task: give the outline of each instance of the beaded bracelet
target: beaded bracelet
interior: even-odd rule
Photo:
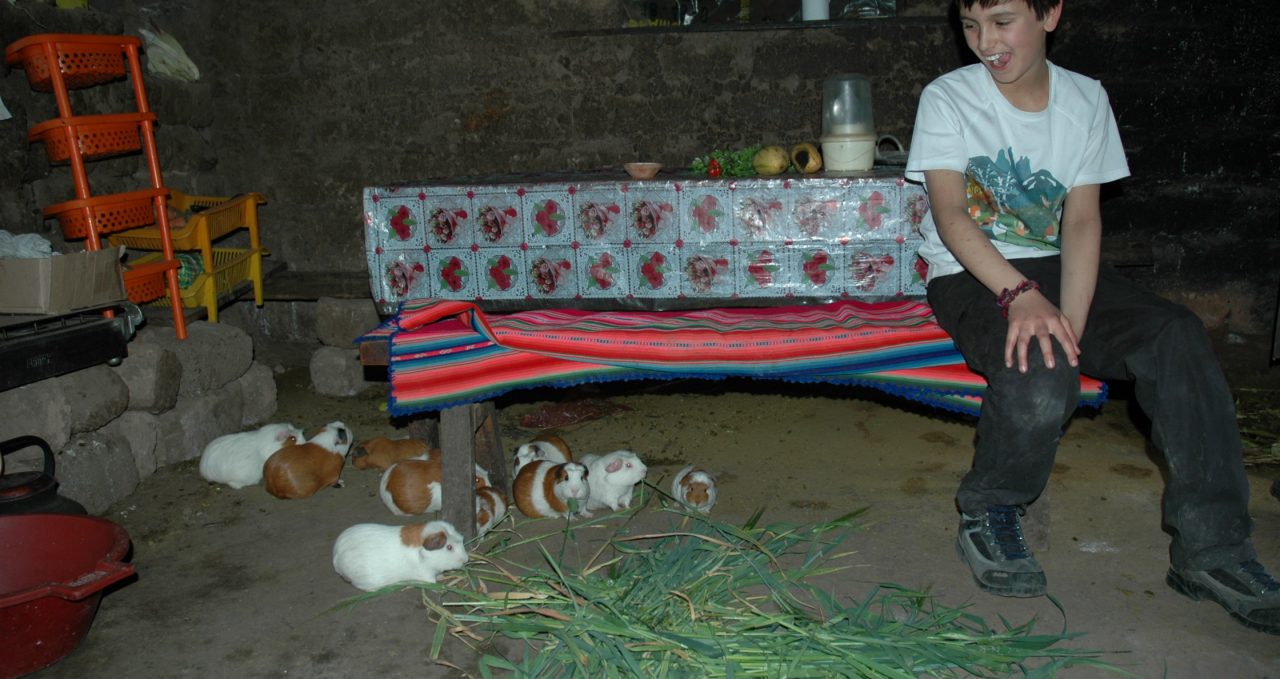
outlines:
[[[1007,318],[1009,311],[1009,306],[1020,294],[1029,290],[1038,290],[1040,287],[1038,283],[1033,280],[1025,279],[1015,287],[1011,289],[1007,288],[1003,289],[995,304],[1001,309],[1002,317]]]

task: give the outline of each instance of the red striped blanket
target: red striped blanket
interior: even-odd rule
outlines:
[[[391,415],[406,415],[489,399],[516,389],[540,386],[564,387],[587,382],[610,380],[743,377],[865,386],[960,413],[977,414],[985,381],[966,367],[949,337],[937,325],[928,306],[917,301],[868,302],[842,301],[828,304],[770,308],[719,308],[689,311],[617,311],[539,310],[489,316],[468,301],[412,300],[386,325],[361,340],[390,338]],[[1105,399],[1105,384],[1082,377],[1081,404],[1099,406]]]

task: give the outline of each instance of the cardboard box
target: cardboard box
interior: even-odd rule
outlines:
[[[126,300],[122,275],[121,248],[109,248],[100,251],[72,253],[37,259],[0,258],[0,313],[37,314],[57,314]]]

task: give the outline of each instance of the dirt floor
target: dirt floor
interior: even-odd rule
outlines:
[[[973,422],[856,390],[746,382],[708,382],[640,383],[525,393],[498,403],[506,450],[537,433],[520,426],[521,417],[555,400],[601,399],[620,407],[616,414],[566,427],[559,432],[578,452],[630,448],[650,462],[649,481],[665,483],[686,460],[719,473],[720,499],[713,514],[724,521],[741,522],[762,506],[767,520],[820,522],[864,506],[863,528],[850,539],[853,569],[827,579],[836,593],[858,597],[875,583],[890,582],[931,591],[942,604],[965,607],[992,623],[1038,621],[1038,631],[1083,633],[1071,646],[1107,650],[1106,659],[1142,677],[1280,678],[1280,638],[1249,631],[1212,604],[1187,601],[1164,585],[1168,537],[1160,529],[1161,468],[1142,435],[1141,418],[1122,393],[1098,413],[1080,415],[1068,428],[1051,483],[1050,548],[1038,554],[1066,618],[1046,599],[1012,601],[979,592],[953,550],[957,518],[951,497],[970,460]],[[332,607],[360,593],[333,573],[332,541],[343,528],[361,522],[401,524],[377,499],[377,473],[347,469],[345,486],[302,501],[276,501],[258,485],[238,491],[202,481],[194,461],[162,469],[106,514],[132,535],[137,578],[108,592],[86,643],[39,677],[243,677],[478,676],[474,652],[449,638],[442,655],[459,670],[432,663],[427,652],[434,631],[418,591],[402,591],[335,612]],[[305,368],[278,374],[280,408],[273,420],[308,426],[341,419],[354,429],[357,439],[398,433],[381,408],[386,392],[379,387],[352,398],[327,398],[311,393]],[[1280,502],[1267,492],[1280,468],[1251,468],[1256,543],[1272,573],[1280,571]],[[1277,370],[1252,370],[1243,381],[1276,404]],[[1060,676],[1098,676],[1097,670],[1069,670]],[[497,647],[519,654],[514,642]]]

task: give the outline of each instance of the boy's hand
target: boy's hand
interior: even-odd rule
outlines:
[[[1005,346],[1005,366],[1013,368],[1016,354],[1019,373],[1028,372],[1028,353],[1032,339],[1037,341],[1047,367],[1054,368],[1055,362],[1052,342],[1055,338],[1064,351],[1071,366],[1078,365],[1079,348],[1076,336],[1067,317],[1037,290],[1030,290],[1018,296],[1008,307],[1008,327]]]

